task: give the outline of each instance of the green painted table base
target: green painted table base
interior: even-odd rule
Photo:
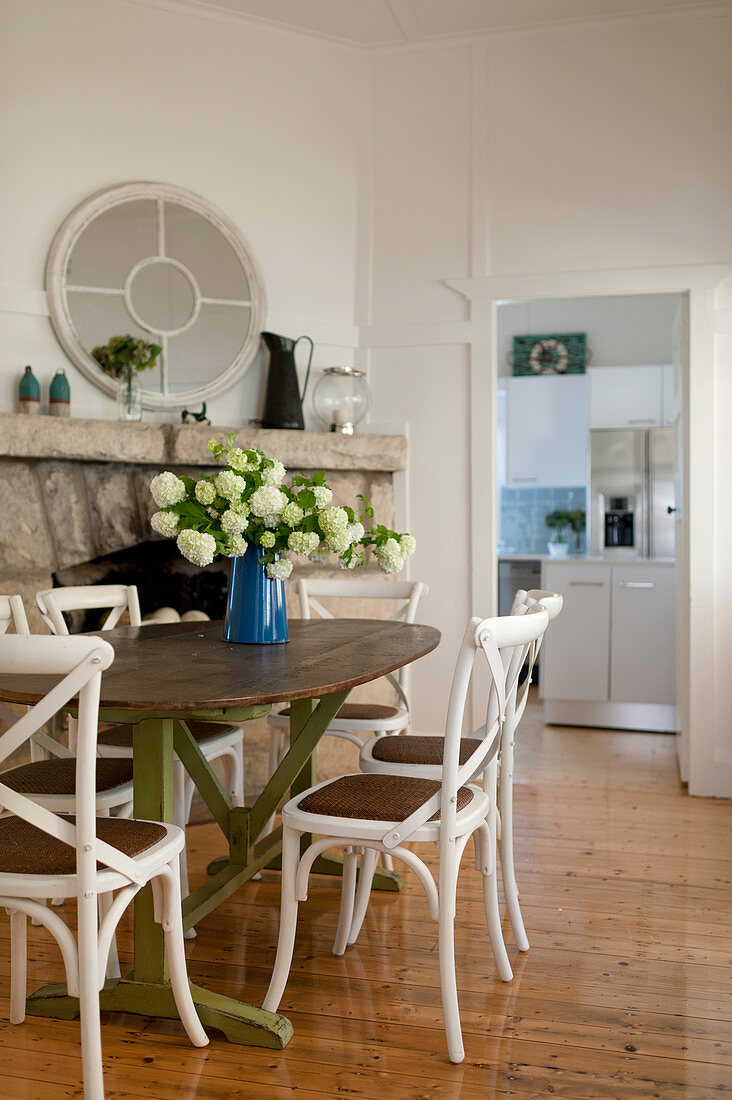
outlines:
[[[101,719],[134,725],[134,817],[165,822],[173,822],[173,758],[177,754],[229,844],[229,856],[211,864],[212,877],[183,900],[183,928],[193,927],[264,867],[278,867],[281,854],[281,829],[259,836],[288,790],[296,794],[316,783],[315,748],[319,739],[349,694],[345,691],[315,699],[292,701],[290,748],[252,807],[235,807],[179,714],[162,711],[156,714],[101,710]],[[178,1018],[171,990],[162,929],[153,919],[152,891],[148,884],[134,899],[135,972],[105,985],[100,997],[101,1009],[168,1018]],[[292,1024],[283,1016],[207,990],[190,983],[193,997],[202,1024],[221,1030],[230,1042],[280,1049],[292,1036]],[[64,985],[45,986],[27,999],[27,1014],[73,1020],[79,1013],[78,999],[69,997]],[[269,706],[233,708],[225,711],[190,713],[191,717],[237,724],[269,713]],[[313,869],[318,874],[342,874],[342,859],[329,854],[318,857]],[[378,889],[399,890],[404,882],[398,873],[377,869],[374,885]]]
[[[281,1049],[286,1046],[293,1034],[292,1025],[287,1018],[215,993],[190,983],[191,993],[202,1025],[221,1031],[229,1041],[242,1044]],[[107,982],[100,994],[100,1006],[103,1011],[125,1012],[167,1019],[178,1019],[178,1013],[170,987],[160,984],[137,981],[134,972],[123,979]],[[79,1016],[79,1000],[66,995],[66,985],[47,985],[28,998],[27,1008],[28,1014],[71,1020]]]

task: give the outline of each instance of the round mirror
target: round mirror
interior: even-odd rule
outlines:
[[[256,355],[265,318],[265,293],[259,267],[244,238],[222,213],[194,193],[169,185],[143,182],[126,184],[100,192],[83,202],[63,223],[50,250],[45,278],[51,321],[61,345],[82,373],[107,393],[116,393],[117,382],[103,371],[91,354],[92,347],[106,344],[111,336],[131,334],[162,346],[155,368],[140,374],[144,407],[154,409],[178,407],[214,397],[228,389],[246,370]]]

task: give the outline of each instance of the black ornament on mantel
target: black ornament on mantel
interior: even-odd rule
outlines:
[[[313,342],[308,336],[301,336],[295,340],[268,332],[261,332],[262,337],[270,353],[270,360],[262,427],[278,429],[304,430],[304,423],[302,403],[306,394],[314,347]],[[302,339],[310,343],[310,352],[302,395],[300,394],[295,363],[295,348]]]

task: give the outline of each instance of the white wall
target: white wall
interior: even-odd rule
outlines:
[[[352,362],[360,131],[364,130],[368,85],[367,60],[349,50],[231,18],[222,20],[116,0],[2,0],[1,131],[3,194],[0,224],[0,410],[14,410],[22,365],[31,363],[47,400],[47,385],[58,367],[65,367],[71,385],[73,415],[114,417],[114,402],[91,385],[67,360],[52,334],[42,294],[46,256],[55,231],[72,208],[94,191],[128,180],[149,179],[174,183],[202,194],[228,214],[249,241],[263,270],[269,305],[267,327],[294,337],[305,331],[316,339],[318,365]],[[208,407],[214,424],[235,424],[262,415],[264,365],[261,357],[243,381]],[[172,419],[177,413],[145,414],[147,419]]]
[[[451,641],[471,609],[480,571],[491,570],[491,551],[470,536],[485,527],[480,517],[494,506],[490,499],[472,498],[470,455],[490,454],[494,415],[484,377],[490,362],[491,333],[484,306],[473,305],[472,325],[465,325],[465,302],[444,283],[448,278],[592,271],[717,263],[732,258],[732,227],[727,196],[732,163],[730,102],[720,94],[729,81],[732,21],[728,14],[671,21],[576,28],[499,38],[490,42],[386,53],[374,59],[372,186],[362,205],[362,225],[376,224],[367,258],[370,266],[370,307],[361,334],[379,407],[396,401],[410,422],[411,524],[415,530],[448,529],[452,551],[450,569],[441,573],[431,548],[416,554],[412,571],[429,570],[434,621]],[[690,773],[695,793],[732,793],[732,768],[723,773],[715,762],[727,733],[721,719]],[[414,675],[415,690],[431,700],[430,716],[437,716],[451,654],[444,644],[439,651],[443,673],[423,662]],[[437,457],[449,466],[453,492],[419,504],[414,484]],[[434,431],[417,438],[411,429],[410,405],[422,416],[428,403]],[[716,715],[732,711],[732,691],[723,678],[715,685]],[[722,595],[732,582],[725,554],[719,552],[717,586]],[[462,601],[455,593],[454,575],[472,577],[471,590]],[[467,348],[471,370],[460,369],[459,344]],[[469,527],[455,530],[450,520],[467,512]],[[732,447],[722,434],[717,442],[719,457]]]

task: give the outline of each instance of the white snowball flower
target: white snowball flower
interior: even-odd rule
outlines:
[[[178,549],[186,559],[199,566],[205,566],[211,564],[217,552],[216,541],[211,534],[185,529],[178,534],[177,541]]]
[[[266,549],[271,549],[275,544],[276,540],[272,531],[265,531],[260,538],[260,545]]]
[[[154,531],[166,537],[173,537],[178,533],[179,525],[179,516],[175,513],[164,511],[158,511],[151,516],[150,523]]]
[[[295,502],[291,501],[282,509],[282,519],[287,526],[295,527],[301,522],[304,517],[303,509]]]
[[[262,517],[262,521],[265,527],[273,530],[279,527],[281,520],[281,513],[277,512],[278,513],[269,513]]]
[[[329,549],[325,543],[321,543],[315,550],[308,554],[309,560],[315,564],[326,564],[330,559],[331,554]]]
[[[404,556],[411,556],[416,549],[417,543],[416,539],[410,534],[403,534],[399,541],[400,549]]]
[[[262,475],[263,484],[267,485],[280,486],[286,475],[286,469],[282,462],[274,458],[272,466],[264,469]]]
[[[224,533],[230,536],[242,533],[247,525],[247,521],[246,517],[242,517],[238,510],[228,509],[221,515],[221,528]]]
[[[288,548],[299,555],[306,556],[316,550],[319,545],[320,541],[318,534],[314,532],[308,532],[294,531],[289,535],[288,542]]]
[[[280,559],[266,565],[266,574],[269,579],[276,580],[286,580],[291,574],[293,566],[291,561],[284,559]]]
[[[351,545],[351,540],[349,534],[349,524],[347,514],[343,508],[329,507],[319,513],[318,520],[326,543],[333,552],[341,553]]]
[[[240,448],[231,448],[227,454],[227,464],[239,473],[245,473],[248,469],[249,464],[247,456],[244,450]]]
[[[150,487],[153,498],[158,508],[164,508],[184,501],[187,495],[184,482],[169,470],[155,476],[152,480]]]
[[[197,501],[203,505],[208,506],[212,504],[216,496],[216,491],[213,484],[209,481],[205,480],[201,480],[196,483],[194,492]]]
[[[351,543],[360,543],[365,534],[365,530],[364,525],[357,521],[349,525],[348,529],[348,533]]]
[[[231,534],[228,539],[224,551],[225,556],[230,557],[239,557],[244,555],[248,547],[248,544],[241,534]]]
[[[374,547],[374,554],[381,570],[387,574],[398,573],[402,568],[404,564],[404,555],[402,554],[400,546],[396,539],[390,537],[383,545]]]
[[[330,503],[332,499],[332,490],[326,486],[313,486],[312,489],[315,496],[316,506],[319,509],[327,507]]]
[[[263,485],[253,493],[249,500],[249,506],[252,514],[260,518],[273,514],[280,515],[288,502],[286,494],[280,489],[275,486]]]
[[[221,496],[230,501],[239,500],[246,488],[246,483],[245,479],[229,470],[222,470],[216,477],[214,483],[217,491]]]

